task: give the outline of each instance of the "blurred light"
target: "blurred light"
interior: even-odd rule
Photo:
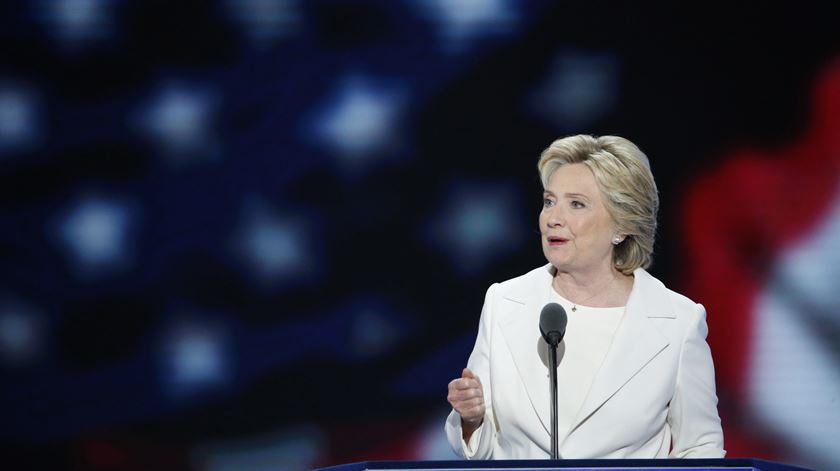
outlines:
[[[513,10],[513,4],[506,0],[415,0],[415,4],[423,10],[423,15],[429,17],[436,27],[441,41],[441,47],[446,52],[457,53],[469,48],[477,39],[488,36],[499,35],[504,35],[514,30],[518,21],[518,13]]]
[[[231,379],[230,334],[220,323],[198,318],[181,318],[174,323],[166,334],[164,345],[164,385],[167,391],[175,396],[186,396],[227,385]]]
[[[752,342],[753,371],[750,384],[753,406],[760,417],[768,422],[774,432],[793,445],[806,461],[821,463],[825,469],[840,467],[840,450],[837,446],[837,425],[840,421],[840,352],[837,348],[840,331],[840,292],[837,288],[840,275],[840,198],[836,198],[830,211],[814,232],[783,253],[772,277],[759,298],[756,311],[755,336]]]
[[[0,298],[0,356],[4,365],[11,367],[20,367],[30,364],[42,355],[44,346],[44,327],[43,320],[37,311],[29,306],[13,300]]]
[[[216,97],[209,91],[196,86],[169,83],[160,87],[148,106],[140,115],[140,127],[145,134],[156,143],[168,162],[175,167],[215,158],[220,150],[214,128],[216,111]]]
[[[586,53],[579,51],[564,51],[557,56],[551,70],[543,83],[539,86],[528,103],[531,110],[560,129],[569,132],[578,132],[588,128],[611,111],[618,99],[620,80],[619,73],[620,69],[618,60],[614,55],[603,53]]]
[[[131,260],[128,246],[129,232],[131,225],[130,211],[126,205],[113,199],[95,198],[88,198],[75,205],[61,218],[60,239],[77,272],[84,275],[97,275],[112,271],[123,266]]]
[[[244,221],[239,231],[237,248],[251,272],[262,285],[271,287],[284,282],[300,282],[310,279],[318,270],[316,256],[312,251],[310,234],[306,224],[298,217],[277,215],[264,203],[255,199],[248,200],[244,209]]]
[[[205,471],[234,471],[247,470],[252,471],[307,470],[314,469],[318,460],[323,457],[326,447],[326,440],[322,431],[314,425],[304,425],[278,433],[249,439],[242,439],[221,443],[206,444],[199,447],[192,453],[192,463],[196,468]]]
[[[226,4],[234,19],[244,30],[246,34],[253,43],[259,46],[267,46],[277,40],[288,36],[296,32],[300,27],[301,22],[300,7],[298,1],[288,0],[227,0]]]
[[[752,407],[762,427],[769,427],[774,436],[780,436],[793,445],[799,455],[808,460],[830,462],[835,469],[840,463],[840,450],[836,447],[837,425],[840,421],[840,409],[838,405],[840,390],[840,374],[837,367],[836,339],[820,339],[803,321],[801,307],[772,291],[760,295],[756,306],[759,319],[754,330],[752,353],[752,368],[749,387]]]
[[[430,242],[440,250],[448,253],[455,268],[463,274],[470,275],[475,274],[505,255],[519,248],[522,241],[522,234],[516,228],[521,226],[521,217],[516,206],[517,194],[511,185],[489,184],[461,183],[450,190],[440,213],[429,226]]]
[[[406,94],[401,86],[392,82],[382,83],[360,78],[352,78],[342,82],[334,96],[325,103],[318,114],[312,131],[313,141],[329,148],[339,156],[344,168],[353,170],[369,165],[374,157],[383,156],[386,151],[393,150],[401,144],[401,133],[398,129]]]
[[[812,314],[820,316],[822,321],[829,323],[840,332],[840,290],[837,285],[840,278],[840,193],[837,194],[830,210],[813,233],[785,253],[779,267],[781,277],[793,293],[797,293],[801,300],[806,300],[809,305],[815,308],[810,310]]]
[[[0,155],[26,150],[35,144],[41,132],[36,101],[33,95],[22,87],[8,84],[0,84]]]
[[[115,5],[115,0],[41,0],[41,17],[47,29],[47,33],[59,40],[63,47],[73,48],[81,46],[96,40],[106,39],[113,32],[113,9]]]
[[[357,313],[350,337],[350,347],[354,355],[361,357],[373,357],[384,353],[402,337],[402,330],[394,317],[387,314],[380,309],[372,308],[365,308]]]
[[[460,458],[453,451],[445,433],[442,433],[442,426],[445,422],[451,409],[446,408],[438,411],[430,415],[425,425],[421,430],[415,459],[427,461],[440,461],[459,460]],[[444,395],[445,391],[441,393]]]

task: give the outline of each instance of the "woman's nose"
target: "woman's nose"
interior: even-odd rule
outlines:
[[[548,215],[547,220],[549,226],[552,227],[558,226],[563,227],[565,224],[565,219],[561,211],[559,211],[556,207],[551,209]]]

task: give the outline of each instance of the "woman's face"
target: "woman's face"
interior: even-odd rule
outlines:
[[[601,192],[590,169],[583,163],[561,165],[552,175],[544,192],[543,208],[539,218],[543,251],[549,262],[560,271],[576,274],[595,274],[600,270],[612,268],[612,240],[615,235],[615,224],[606,209]]]

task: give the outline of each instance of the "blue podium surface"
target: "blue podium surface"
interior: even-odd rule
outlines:
[[[513,460],[485,461],[481,460],[443,461],[367,461],[320,468],[314,471],[398,471],[402,470],[423,471],[454,471],[458,470],[495,471],[514,470],[519,471],[584,470],[588,471],[603,470],[615,471],[620,470],[649,471],[673,469],[703,471],[814,471],[809,469],[770,461],[748,458],[736,458],[732,459],[634,459],[566,460]]]

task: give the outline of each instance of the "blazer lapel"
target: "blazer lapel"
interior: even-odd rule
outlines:
[[[502,294],[507,304],[499,313],[499,324],[500,330],[513,358],[519,376],[526,389],[531,405],[547,433],[550,433],[550,396],[548,370],[543,358],[548,354],[539,330],[539,318],[541,310],[548,300],[551,281],[550,264],[538,271],[535,278],[527,277],[523,282]]]
[[[574,422],[571,433],[596,411],[658,354],[668,346],[668,341],[649,319],[650,317],[673,318],[674,314],[663,285],[644,270],[639,268],[634,272],[635,278],[634,285],[627,303],[624,315],[602,365],[594,379],[589,392]]]

